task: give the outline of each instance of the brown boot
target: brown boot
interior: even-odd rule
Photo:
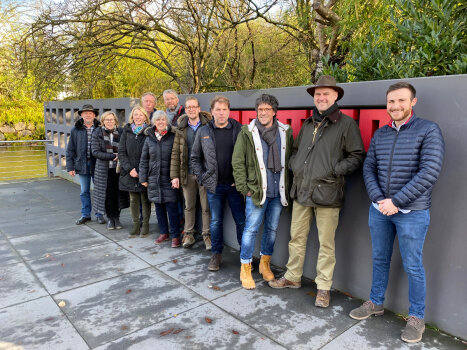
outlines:
[[[255,289],[255,282],[252,277],[251,272],[251,263],[247,264],[241,264],[240,279],[242,283],[243,288],[248,289]]]
[[[260,260],[259,269],[259,273],[263,276],[263,280],[267,281],[271,281],[275,279],[274,275],[271,270],[270,267],[270,262],[271,256],[269,255],[262,255]]]
[[[217,271],[220,269],[220,265],[222,261],[222,255],[218,253],[214,253],[212,256],[210,261],[208,265],[208,270],[211,271]]]
[[[329,306],[330,300],[330,291],[328,290],[324,290],[318,289],[317,292],[317,294],[315,302],[315,306],[325,308]]]

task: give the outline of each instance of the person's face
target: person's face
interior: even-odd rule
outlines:
[[[92,125],[95,117],[95,113],[91,111],[83,111],[81,114],[81,116],[83,119],[85,125]]]
[[[145,95],[142,99],[142,103],[143,107],[149,115],[154,111],[154,106],[155,108],[156,101],[154,97],[150,95]]]
[[[156,120],[155,120],[154,124],[155,124],[157,131],[160,132],[166,130],[168,124],[166,118],[160,118]]]
[[[222,127],[220,128],[227,126],[230,110],[227,104],[222,102],[216,102],[211,112],[214,118],[215,124],[218,127]]]
[[[268,104],[262,103],[258,105],[257,112],[257,118],[261,124],[262,125],[268,129],[271,125],[272,127],[273,119],[275,114],[274,109]]]
[[[194,100],[187,100],[185,104],[185,110],[190,120],[194,120],[198,118],[199,116],[200,108],[198,102]]]
[[[165,94],[163,97],[165,105],[170,111],[174,111],[178,104],[179,100],[174,94],[172,94],[168,93],[170,94]]]
[[[416,104],[417,98],[411,99],[411,94],[410,90],[406,88],[396,90],[392,91],[387,94],[387,111],[392,120],[396,123],[397,126],[403,124],[410,116],[412,111],[412,107]]]
[[[135,110],[133,114],[133,121],[136,126],[141,126],[145,122],[146,118],[144,114],[139,110]]]
[[[106,116],[103,122],[106,129],[111,130],[113,130],[114,129],[116,125],[115,116],[111,114]]]
[[[337,91],[331,88],[325,88],[319,87],[321,88],[316,88],[314,94],[314,103],[319,112],[322,113],[324,112],[328,109],[336,102],[338,95]]]

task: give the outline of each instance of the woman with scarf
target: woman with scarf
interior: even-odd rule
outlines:
[[[130,208],[133,224],[132,229],[128,237],[133,238],[138,236],[145,237],[149,234],[149,222],[151,211],[150,203],[148,199],[146,188],[139,183],[139,165],[142,151],[146,136],[143,131],[150,123],[146,110],[137,104],[133,109],[130,115],[128,124],[124,126],[119,144],[118,156],[120,164],[120,180],[119,182],[120,190],[128,191],[130,196]],[[142,216],[142,227],[140,227],[140,207]]]
[[[121,128],[118,128],[118,120],[115,114],[111,111],[107,111],[101,115],[101,126],[95,129],[92,135],[91,146],[92,155],[96,158],[96,163],[94,177],[94,201],[97,212],[105,212],[108,220],[107,227],[110,230],[123,228],[119,220],[120,214],[120,210],[129,206],[128,201],[128,194],[119,190],[119,175],[116,171],[118,156],[118,149],[121,132]]]
[[[180,218],[178,206],[179,194],[179,190],[173,186],[170,176],[170,168],[171,156],[175,135],[175,130],[170,126],[167,114],[163,111],[155,111],[151,121],[154,126],[146,129],[145,133],[147,137],[144,144],[140,164],[140,176],[139,180],[143,186],[147,187],[149,200],[155,203],[156,214],[160,230],[160,235],[154,243],[159,244],[169,240],[169,231],[173,249],[180,246]]]

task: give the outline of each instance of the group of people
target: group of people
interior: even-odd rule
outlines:
[[[315,216],[319,243],[316,271],[317,292],[315,306],[329,307],[335,264],[335,234],[344,200],[345,177],[363,165],[364,181],[370,198],[369,223],[372,245],[373,275],[370,299],[350,312],[350,317],[359,320],[384,313],[383,303],[388,280],[394,240],[397,233],[404,268],[409,278],[409,317],[401,338],[410,343],[421,341],[425,327],[424,320],[426,285],[422,257],[423,246],[429,224],[432,187],[440,174],[444,153],[444,141],[438,124],[415,116],[413,109],[417,101],[415,88],[405,81],[390,85],[386,94],[389,123],[376,131],[366,156],[358,125],[355,120],[341,112],[337,103],[345,93],[332,76],[319,77],[316,85],[306,90],[314,99],[313,113],[304,122],[295,141],[290,126],[276,119],[279,103],[276,97],[264,93],[255,102],[256,118],[245,126],[230,117],[230,102],[225,96],[217,96],[211,101],[210,113],[201,111],[199,101],[193,96],[187,97],[183,108],[175,91],[167,89],[163,95],[167,111],[155,110],[156,98],[152,93],[143,94],[142,104],[132,110],[128,124],[120,130],[114,112],[105,112],[101,117],[102,127],[95,118],[98,113],[88,104],[79,111],[80,117],[72,131],[67,150],[67,169],[71,176],[79,174],[81,187],[82,217],[75,223],[82,224],[91,220],[90,181],[95,178],[94,204],[98,222],[105,223],[103,212],[107,215],[109,229],[122,227],[119,221],[120,210],[129,204],[134,225],[128,237],[147,236],[149,232],[150,203],[154,201],[160,232],[156,245],[171,240],[171,246],[189,248],[195,243],[197,202],[201,205],[202,236],[206,249],[213,251],[207,270],[218,271],[222,264],[224,204],[228,201],[235,224],[237,240],[240,246],[240,280],[244,289],[255,289],[255,282],[252,275],[252,263],[256,239],[260,226],[264,224],[260,248],[259,272],[271,288],[300,288],[310,226]],[[276,279],[270,267],[281,211],[288,206],[293,206],[290,226],[289,257],[284,276]],[[181,234],[182,218],[184,222],[183,238]]]

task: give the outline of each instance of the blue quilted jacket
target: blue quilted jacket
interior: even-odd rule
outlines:
[[[437,180],[441,170],[444,154],[444,140],[439,126],[434,122],[419,118],[414,114],[407,124],[402,125],[399,131],[387,125],[377,130],[373,136],[363,169],[364,180],[368,194],[373,203],[386,198],[391,198],[394,205],[401,209],[418,210],[428,209],[431,205],[431,196],[433,185]]]

